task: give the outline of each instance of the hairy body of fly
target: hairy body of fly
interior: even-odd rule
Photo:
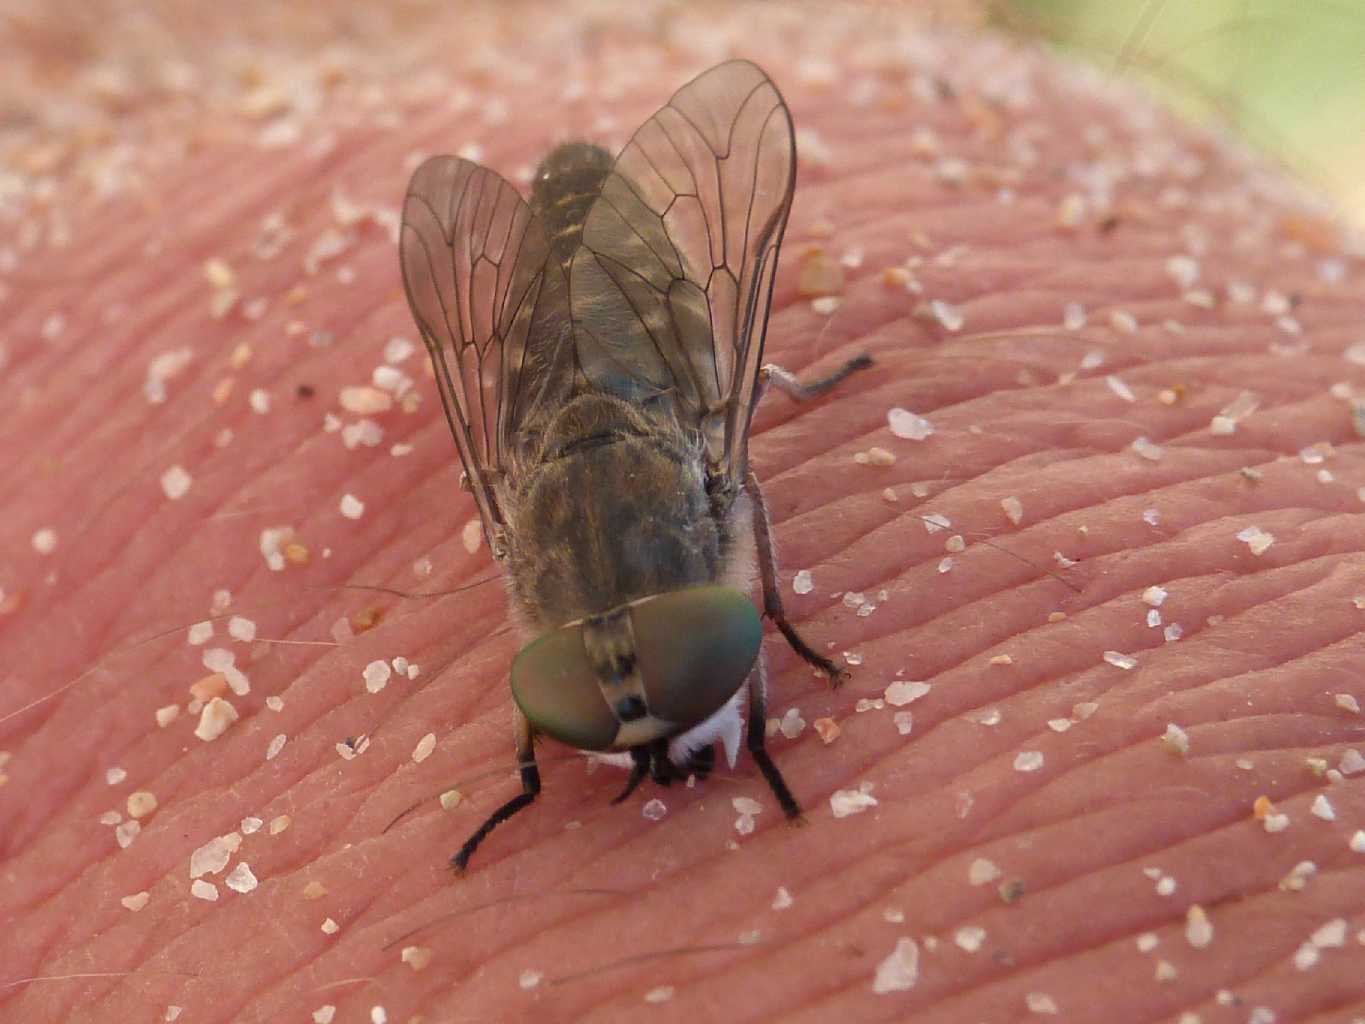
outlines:
[[[855,359],[817,385],[802,385],[783,370],[759,371],[772,285],[795,182],[795,139],[789,113],[775,85],[752,63],[731,60],[695,78],[644,124],[616,158],[585,142],[560,145],[541,162],[529,204],[496,173],[455,157],[434,157],[415,170],[404,206],[400,256],[409,306],[433,361],[444,410],[494,555],[506,565],[513,606],[528,638],[510,673],[521,794],[495,810],[452,859],[459,870],[492,829],[532,802],[541,788],[533,740],[544,733],[631,769],[622,800],[647,776],[664,785],[690,772],[707,773],[719,741],[733,765],[747,708],[747,748],[790,819],[800,810],[764,745],[765,674],[761,620],[749,594],[756,562],[761,572],[764,611],[799,655],[837,682],[842,672],[802,641],[783,613],[766,505],[746,458],[749,423],[766,382],[801,400],[817,396],[869,360]]]
[[[508,584],[529,637],[642,598],[715,582],[747,590],[752,581],[752,526],[748,501],[731,493],[709,496],[704,442],[699,432],[685,430],[670,417],[662,423],[633,403],[596,392],[574,398],[545,424],[540,444],[516,468],[517,486],[507,496]],[[534,175],[531,209],[542,218],[553,258],[568,268],[580,246],[584,222],[614,163],[607,150],[582,142],[557,146],[542,162]],[[735,762],[742,725],[743,688],[706,720],[669,741],[669,759],[685,771],[698,751],[719,740],[732,767]],[[630,753],[598,753],[598,761],[630,769]]]
[[[699,437],[692,440],[653,424],[628,403],[589,395],[575,400],[550,422],[538,455],[520,470],[521,484],[510,498],[508,580],[525,632],[530,636],[651,596],[716,582],[747,591],[754,579],[751,507],[744,495],[716,502],[707,494],[703,447]],[[734,766],[742,724],[743,687],[716,714],[669,742],[669,759],[685,773],[695,754],[715,741],[723,742],[729,765]],[[630,769],[630,753],[597,754],[600,761]]]
[[[524,632],[531,637],[625,603],[715,581],[746,591],[753,581],[752,505],[743,494],[714,502],[707,493],[703,445],[653,424],[630,404],[588,396],[571,403],[549,424],[541,450],[518,474],[522,482],[510,499],[508,581]],[[714,742],[722,742],[729,765],[734,766],[743,723],[742,702],[748,691],[743,687],[717,713],[669,742],[669,759],[685,772],[698,752]],[[602,762],[630,769],[630,753],[597,754]]]
[[[706,489],[707,479],[701,440],[655,424],[631,405],[609,397],[585,396],[574,400],[548,424],[540,450],[519,469],[519,482],[508,503],[509,572],[512,589],[534,633],[641,598],[721,580],[747,587],[750,581],[726,570],[740,537],[750,536],[751,526],[732,500],[713,501]]]

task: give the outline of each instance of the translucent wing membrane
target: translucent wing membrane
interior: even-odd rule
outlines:
[[[549,250],[542,228],[514,187],[493,172],[464,160],[442,155],[424,162],[412,176],[404,205],[401,244],[402,275],[413,316],[434,363],[443,405],[491,544],[496,552],[502,516],[496,500],[496,485],[518,433],[567,393],[573,378],[566,291],[560,267],[547,259]]]
[[[681,423],[702,425],[712,463],[740,482],[746,469],[746,443],[777,258],[794,188],[795,150],[791,119],[779,91],[760,69],[744,60],[714,67],[685,86],[641,128],[623,150],[584,224],[582,246],[571,263],[570,285],[578,361],[585,376],[595,386],[638,402],[668,402]]]
[[[414,172],[404,205],[401,244],[402,273],[412,313],[432,358],[445,411],[493,549],[500,550],[499,484],[509,467],[532,447],[550,416],[584,386],[606,391],[704,431],[710,464],[740,484],[746,471],[746,442],[777,258],[794,188],[795,150],[790,115],[774,84],[753,64],[736,60],[716,67],[686,85],[636,133],[617,159],[583,224],[581,245],[571,260],[567,283],[559,260],[552,258],[540,220],[512,186],[490,170],[450,156],[431,158]]]

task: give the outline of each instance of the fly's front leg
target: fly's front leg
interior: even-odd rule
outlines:
[[[630,797],[647,775],[650,765],[649,751],[645,746],[631,748],[632,765],[627,781],[621,793],[611,801],[613,805],[620,804]]]
[[[826,675],[835,688],[848,678],[848,673],[812,649],[797,632],[786,618],[778,582],[775,550],[772,538],[770,521],[764,497],[756,476],[751,470],[747,475],[744,486],[751,499],[753,508],[753,526],[764,597],[764,612],[777,626],[795,652]]]
[[[533,733],[529,723],[520,709],[514,706],[513,710],[517,757],[523,792],[497,808],[451,859],[451,865],[458,874],[464,872],[472,855],[492,830],[532,803],[541,790],[541,782],[533,745]]]
[[[766,658],[761,650],[749,681],[746,746],[788,819],[796,824],[802,822],[801,810],[775,763],[766,750]]]

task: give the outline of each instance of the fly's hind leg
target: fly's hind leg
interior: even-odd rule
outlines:
[[[522,793],[508,801],[494,811],[451,859],[452,869],[461,874],[465,871],[472,855],[488,835],[498,826],[532,803],[541,790],[541,782],[533,745],[533,734],[529,723],[518,707],[513,709],[517,756],[522,787]]]
[[[759,483],[754,473],[749,471],[744,486],[753,504],[753,527],[764,597],[764,612],[777,626],[796,653],[827,676],[835,688],[848,679],[848,673],[814,650],[808,645],[786,618],[777,577],[776,557],[766,503]]]
[[[795,401],[801,402],[823,396],[855,372],[873,366],[871,355],[863,354],[848,361],[827,376],[804,384],[791,372],[776,364],[767,364],[761,367],[759,374],[760,396],[769,385],[774,386]]]
[[[793,823],[803,823],[800,807],[771,756],[766,750],[766,658],[761,650],[749,681],[748,700],[748,717],[746,731],[746,746],[786,816]]]

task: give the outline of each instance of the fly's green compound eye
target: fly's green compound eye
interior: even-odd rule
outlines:
[[[763,630],[757,609],[747,595],[735,589],[718,586],[703,586],[666,594],[634,606],[631,611],[637,660],[652,717],[675,723],[682,728],[693,727],[720,709],[742,686],[757,659]]]
[[[598,751],[610,749],[618,731],[619,723],[604,699],[597,677],[586,655],[581,627],[555,629],[529,644],[515,657],[511,672],[511,687],[515,701],[532,725],[538,730],[579,749]]]
[[[762,637],[762,624],[755,606],[743,592],[721,586],[703,586],[662,595],[630,605],[629,612],[635,657],[634,666],[643,684],[650,719],[625,732],[604,696],[601,683],[586,652],[582,624],[559,628],[531,642],[516,656],[511,669],[511,687],[515,701],[535,729],[582,750],[599,751],[692,728],[720,709],[741,688],[756,660]]]

